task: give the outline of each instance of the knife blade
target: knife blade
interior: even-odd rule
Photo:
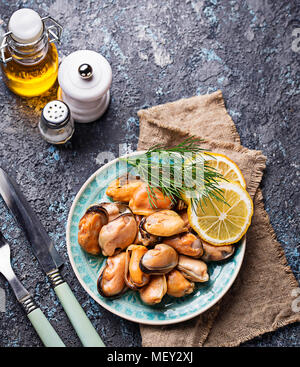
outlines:
[[[56,250],[53,243],[36,215],[32,209],[16,183],[6,172],[3,168],[0,167],[0,193],[4,201],[16,220],[22,228],[32,248],[34,254],[38,260],[41,266],[47,275],[66,313],[83,345],[87,347],[101,347],[105,346],[103,342],[88,318],[69,287],[60,274],[59,269],[63,264],[63,260]]]
[[[47,273],[52,270],[60,268],[64,263],[61,257],[56,250],[53,243],[22,193],[14,180],[8,176],[8,175],[0,166],[0,193],[8,208],[9,208],[15,219],[22,227],[35,255],[44,271]]]

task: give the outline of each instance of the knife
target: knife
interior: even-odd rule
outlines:
[[[0,166],[0,193],[4,201],[16,220],[23,229],[28,240],[31,245],[33,252],[50,281],[69,319],[84,347],[104,347],[105,345],[96,331],[72,292],[68,284],[64,280],[61,275],[59,269],[63,264],[63,260],[56,250],[52,241],[16,183]]]

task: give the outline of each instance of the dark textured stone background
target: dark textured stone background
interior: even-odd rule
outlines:
[[[62,45],[58,47],[61,57],[79,49],[90,49],[98,51],[106,57],[112,65],[113,77],[111,105],[101,121],[85,125],[77,125],[71,144],[64,148],[52,147],[41,139],[37,127],[40,108],[55,94],[39,98],[24,100],[10,93],[1,82],[0,121],[0,162],[11,172],[16,172],[16,179],[46,228],[66,262],[63,273],[89,317],[108,346],[139,346],[141,341],[137,325],[110,314],[85,293],[76,278],[68,260],[65,239],[65,228],[68,212],[75,195],[83,183],[99,166],[99,153],[108,150],[117,155],[120,143],[128,143],[128,148],[135,150],[138,137],[139,125],[136,113],[141,108],[222,89],[228,109],[237,126],[244,146],[254,149],[261,149],[268,158],[267,167],[262,184],[266,207],[279,240],[296,277],[300,280],[299,265],[299,157],[299,62],[300,54],[292,50],[292,30],[300,26],[300,1],[261,1],[257,0],[237,1],[217,0],[205,1],[189,0],[143,1],[133,0],[71,1],[65,0],[49,1],[8,1],[0,0],[0,16],[4,23],[0,26],[2,34],[12,12],[21,7],[31,7],[42,15],[50,14],[64,25]],[[22,234],[0,201],[0,227],[12,243],[12,264],[18,276],[35,296],[36,300],[68,346],[79,346],[80,344],[44,274],[33,256]],[[6,293],[6,312],[0,312],[0,346],[42,346],[41,342],[23,313],[6,281],[1,276],[0,285]],[[246,343],[247,346],[300,346],[300,325],[292,325]]]

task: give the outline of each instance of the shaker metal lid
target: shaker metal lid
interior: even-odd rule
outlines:
[[[11,35],[14,40],[20,43],[26,44],[34,42],[38,40],[41,36],[43,32],[43,28],[44,28],[42,20],[38,13],[31,9],[26,8],[22,8],[14,12],[9,20],[8,29],[12,33]]]
[[[55,129],[59,129],[66,125],[68,122],[70,118],[70,111],[68,105],[63,102],[58,100],[54,100],[47,103],[42,110],[41,119],[45,125],[46,124],[49,128]]]
[[[87,102],[95,101],[103,96],[110,88],[112,80],[112,73],[111,66],[105,58],[97,52],[89,50],[78,50],[64,58],[59,68],[58,77],[58,82],[64,93],[75,100]]]

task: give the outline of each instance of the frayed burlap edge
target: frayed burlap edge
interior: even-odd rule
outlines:
[[[185,131],[180,125],[175,126],[174,124],[170,125],[166,125],[157,119],[152,116],[153,112],[159,110],[165,110],[172,109],[172,107],[181,104],[183,105],[192,101],[200,101],[204,98],[208,99],[211,105],[209,106],[211,109],[216,107],[220,107],[223,114],[223,119],[226,119],[227,124],[226,128],[230,130],[230,134],[228,134],[228,138],[230,135],[230,141],[226,140],[221,141],[228,142],[232,142],[236,143],[240,145],[240,138],[233,120],[227,111],[223,97],[222,91],[220,90],[210,94],[185,98],[175,101],[166,103],[161,105],[157,105],[149,108],[140,110],[137,112],[140,122],[140,135],[138,145],[138,150],[145,149],[143,148],[150,142],[141,140],[142,135],[148,135],[143,133],[142,129],[148,129],[150,125],[160,128],[166,131],[170,131],[171,130],[179,135],[181,139],[183,139],[189,136],[193,135],[191,131],[189,132]],[[210,138],[204,135],[200,138]]]

